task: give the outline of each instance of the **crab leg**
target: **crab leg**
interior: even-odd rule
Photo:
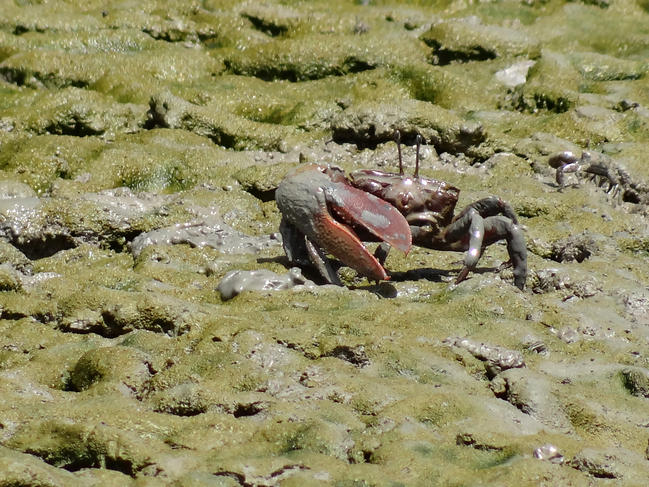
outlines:
[[[464,262],[464,266],[457,278],[456,283],[463,281],[470,271],[474,269],[480,258],[483,248],[502,239],[506,239],[508,252],[510,259],[509,264],[513,265],[514,283],[520,290],[524,288],[527,272],[525,239],[517,224],[515,214],[509,205],[498,198],[492,197],[480,200],[468,206],[458,216],[445,230],[443,242],[435,248],[444,248],[448,250],[467,250]],[[416,242],[417,236],[413,230],[413,237]]]
[[[513,223],[517,224],[518,220],[515,212],[509,204],[500,198],[495,196],[491,196],[474,202],[467,206],[456,218],[456,219],[460,218],[470,207],[476,209],[482,218],[498,215],[503,215],[510,219]]]
[[[527,274],[527,256],[525,240],[522,233],[517,225],[509,219],[499,216],[496,216],[485,219],[485,231],[487,236],[495,236],[493,242],[505,238],[507,243],[507,248],[510,259],[509,263],[513,266],[514,283],[519,289],[523,290],[525,285]]]

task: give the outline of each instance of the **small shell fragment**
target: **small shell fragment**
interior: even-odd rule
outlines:
[[[558,450],[555,446],[550,444],[547,444],[542,446],[535,449],[533,453],[535,458],[542,460],[550,461],[551,463],[562,464],[564,461],[564,457]]]

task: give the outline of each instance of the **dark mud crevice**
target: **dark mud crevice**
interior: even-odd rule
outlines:
[[[344,60],[343,69],[341,75],[348,74],[354,74],[366,71],[370,71],[376,68],[376,65],[367,62],[367,61],[352,56]]]
[[[254,416],[261,412],[265,409],[265,404],[258,402],[255,402],[246,404],[242,403],[237,404],[232,413],[235,418]]]
[[[180,127],[170,124],[165,117],[167,112],[170,108],[167,102],[163,102],[159,107],[155,99],[149,101],[150,108],[147,114],[147,120],[143,128],[146,130],[152,130],[158,128],[173,129]],[[210,125],[208,132],[202,134],[217,145],[229,149],[236,149],[238,138],[236,135],[230,133],[221,127],[214,125]],[[192,114],[186,112],[179,123],[180,126],[190,131],[196,132],[196,128],[194,125],[202,124],[192,119]]]
[[[456,445],[461,446],[466,446],[480,451],[495,452],[501,452],[505,449],[502,447],[478,442],[471,434],[461,433],[456,436]]]
[[[130,244],[143,232],[140,230],[131,230],[115,233],[109,238],[104,241],[108,249],[113,251],[117,253],[128,252],[130,251]]]
[[[363,346],[352,347],[345,345],[339,345],[330,351],[324,354],[325,357],[334,357],[350,363],[360,368],[367,366],[371,363],[369,358],[367,355]]]
[[[60,89],[68,87],[84,88],[88,88],[88,83],[80,80],[64,79],[58,78],[50,74],[21,69],[5,66],[0,66],[0,79],[20,87],[27,86],[30,79],[33,78],[48,88],[53,88]]]
[[[262,202],[269,202],[275,200],[275,189],[264,190],[251,186],[252,187],[243,188],[246,192],[253,196]]]
[[[246,475],[238,472],[226,470],[217,471],[213,473],[214,476],[231,478],[237,482],[243,487],[256,487],[268,485],[278,485],[280,481],[289,477],[296,471],[309,470],[308,466],[297,464],[292,465],[286,465],[272,472],[266,476],[258,476],[248,479]]]
[[[105,326],[102,336],[109,338],[115,338],[131,331],[133,325],[120,316],[118,309],[103,310],[101,315]],[[172,317],[156,317],[147,321],[145,328],[147,330],[171,336],[175,336],[177,331],[177,326]]]
[[[559,96],[555,97],[549,95],[545,93],[534,93],[532,99],[533,100],[531,104],[526,101],[522,95],[515,104],[515,109],[522,112],[533,112],[537,110],[544,110],[558,114],[565,113],[573,107],[574,102],[568,98]]]
[[[24,452],[40,458],[47,463],[70,472],[77,472],[84,469],[104,469],[116,471],[134,478],[138,471],[148,465],[136,465],[130,460],[123,458],[117,458],[106,456],[104,452],[100,451],[102,448],[95,449],[90,447],[83,451],[76,450],[72,445],[68,450],[58,451],[54,454],[46,451],[36,451],[28,449]]]
[[[226,59],[223,61],[227,72],[234,75],[251,76],[267,82],[278,81],[288,81],[294,83],[324,79],[330,77],[342,77],[351,74],[355,74],[366,71],[374,70],[376,66],[365,61],[352,56],[346,59],[343,63],[338,66],[321,66],[310,71],[304,72],[299,72],[290,67],[273,66],[267,65],[260,66],[252,70],[247,68],[243,69],[239,68],[232,60]]]
[[[636,191],[632,189],[633,190],[625,190],[622,195],[622,201],[625,202],[629,203],[638,204],[642,203],[642,199],[640,194]],[[649,202],[649,196],[645,195],[645,197]]]
[[[592,476],[596,478],[607,479],[615,479],[619,477],[614,474],[609,472],[601,471],[596,471],[592,472],[589,472]]]
[[[448,65],[452,63],[466,63],[476,61],[486,61],[496,59],[497,57],[496,53],[491,50],[487,49],[482,46],[475,46],[465,51],[457,51],[450,49],[441,48],[441,44],[434,42],[427,42],[428,45],[433,48],[434,53],[431,57],[431,64],[442,66]]]
[[[164,410],[156,409],[156,412],[164,413],[169,414],[174,416],[185,417],[192,417],[197,416],[206,412],[208,407],[201,405],[180,405],[176,407],[166,407]]]
[[[44,311],[32,313],[23,313],[13,310],[2,309],[0,312],[0,319],[5,320],[18,321],[25,318],[31,318],[42,324],[52,323],[52,322],[56,321],[56,317],[48,311]]]
[[[133,465],[130,461],[122,459],[113,459],[105,458],[102,463],[99,458],[95,458],[89,457],[89,458],[64,466],[64,469],[71,472],[76,472],[83,469],[94,468],[112,470],[122,473],[131,477],[134,477],[137,472]]]
[[[100,130],[92,127],[85,121],[76,116],[64,121],[53,122],[44,128],[46,132],[52,135],[76,136],[80,137],[104,135],[104,130]]]
[[[64,234],[56,234],[52,235],[42,235],[40,239],[27,239],[23,241],[11,241],[12,245],[22,252],[25,256],[31,260],[38,260],[44,258],[50,257],[60,251],[75,248],[77,244],[72,236]]]
[[[153,39],[168,42],[170,43],[183,42],[187,41],[190,36],[187,32],[176,31],[170,30],[160,31],[156,31],[152,29],[143,29],[141,32],[145,33]]]
[[[593,464],[583,459],[574,459],[567,464],[576,470],[577,470],[588,474],[595,478],[600,479],[617,479],[621,477],[614,472],[607,470],[604,466]]]
[[[277,37],[286,34],[288,31],[288,26],[278,25],[278,24],[248,13],[243,13],[242,17],[250,21],[254,28],[259,31],[272,37]]]
[[[350,465],[359,464],[378,464],[376,457],[374,455],[374,450],[369,450],[365,449],[357,452],[350,451],[348,455],[347,460]]]
[[[243,487],[255,487],[258,485],[256,484],[246,482],[246,477],[242,474],[232,471],[218,471],[213,474],[216,477],[221,477],[230,478],[239,483]]]
[[[474,149],[484,142],[486,137],[482,128],[474,130],[462,128],[454,134],[435,133],[423,138],[423,143],[432,146],[440,154],[445,152],[455,156],[466,156],[472,165],[484,159],[481,155],[476,154]],[[360,150],[366,149],[376,150],[379,145],[394,141],[393,131],[387,131],[382,128],[378,128],[375,124],[371,123],[360,129],[345,124],[332,126],[332,140],[338,144],[352,143]],[[401,141],[404,146],[414,146],[418,135],[422,137],[422,132],[428,129],[421,126],[422,130],[413,124],[409,127],[400,127]]]
[[[14,28],[13,32],[13,35],[20,36],[25,33],[30,32],[30,29],[22,25],[17,24]],[[37,31],[39,32],[43,32],[42,29],[41,31]]]

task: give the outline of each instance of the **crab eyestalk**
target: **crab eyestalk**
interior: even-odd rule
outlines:
[[[422,138],[418,133],[416,136],[416,165],[414,175],[415,178],[418,178],[420,158],[420,147],[422,139]]]
[[[402,177],[404,173],[403,169],[402,156],[402,155],[400,143],[401,139],[400,131],[396,130],[394,135],[394,139],[397,145],[398,154],[399,168],[399,173]]]

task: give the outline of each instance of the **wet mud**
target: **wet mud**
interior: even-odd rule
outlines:
[[[0,1],[0,486],[185,486],[610,485],[645,485],[649,474],[649,168],[646,157],[649,137],[649,10],[645,2],[631,0],[490,2],[360,1],[147,1],[141,3]],[[407,256],[391,251],[385,265],[392,279],[376,284],[343,265],[334,266],[344,286],[325,285],[314,269],[294,269],[282,250],[275,190],[286,173],[304,163],[335,164],[347,172],[368,167],[396,172],[398,160],[393,135],[400,129],[407,172],[414,169],[416,134],[423,136],[421,175],[444,180],[460,189],[458,208],[495,194],[509,203],[517,214],[527,245],[528,274],[524,291],[514,287],[505,244],[490,246],[466,281],[454,285],[464,255],[414,247]],[[557,173],[549,159],[560,152],[590,153],[598,169]]]

